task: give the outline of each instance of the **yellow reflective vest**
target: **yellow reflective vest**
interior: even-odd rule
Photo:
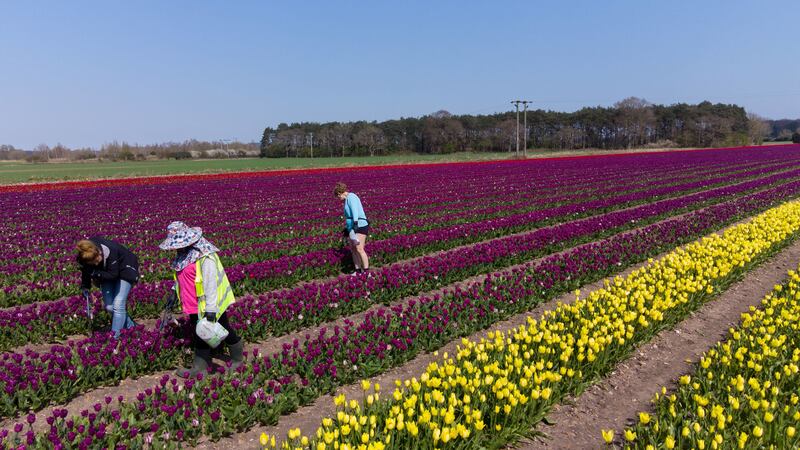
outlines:
[[[218,308],[217,317],[221,316],[229,306],[235,302],[235,298],[232,289],[221,262],[216,253],[204,256],[196,261],[196,269],[195,282],[196,294],[198,302],[198,317],[202,317],[205,313],[206,304],[205,293],[203,284],[202,263],[206,258],[210,258],[215,262],[217,270],[217,298]],[[180,289],[177,280],[177,273],[173,273],[173,277],[175,281],[176,294],[180,300]]]

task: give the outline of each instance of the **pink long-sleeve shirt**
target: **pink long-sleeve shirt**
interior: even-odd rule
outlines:
[[[196,292],[195,280],[196,278],[196,264],[190,264],[177,273],[177,281],[179,286],[180,298],[184,314],[198,314],[198,302]]]

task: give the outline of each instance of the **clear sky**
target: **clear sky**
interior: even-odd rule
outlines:
[[[737,104],[768,118],[800,118],[800,60],[797,53],[800,0],[630,1],[273,1],[0,1],[0,143],[29,149],[40,143],[96,147],[113,139],[141,144],[189,139],[258,141],[264,128],[281,122],[371,120],[424,115],[443,108],[455,114],[482,114],[510,110],[509,101],[516,98],[536,100],[534,107],[570,112],[583,106],[609,105],[631,95],[656,103],[697,102],[704,100]]]

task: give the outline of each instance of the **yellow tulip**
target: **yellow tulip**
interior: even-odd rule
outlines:
[[[738,439],[738,447],[740,448],[744,448],[749,437],[747,433],[743,432],[740,432]]]
[[[800,202],[789,202],[719,234],[714,234],[688,245],[624,277],[619,276],[570,305],[561,305],[509,332],[491,331],[478,341],[463,340],[454,358],[446,355],[431,363],[417,379],[396,382],[397,390],[387,399],[364,399],[377,416],[368,429],[354,428],[349,415],[337,422],[336,440],[355,432],[355,440],[384,432],[386,438],[402,436],[385,431],[407,429],[411,437],[433,435],[435,447],[455,439],[464,439],[466,448],[474,443],[468,440],[485,428],[485,422],[498,422],[492,411],[508,414],[499,420],[518,420],[513,413],[517,406],[564,395],[564,381],[581,381],[584,374],[572,368],[589,363],[614,364],[601,359],[624,345],[639,344],[638,337],[676,316],[671,311],[695,308],[735,273],[800,230]],[[739,431],[739,415],[757,413],[767,423],[776,422],[775,411],[799,415],[779,400],[785,378],[799,373],[800,351],[783,353],[791,339],[783,322],[798,323],[800,307],[787,316],[788,308],[772,302],[761,308],[752,308],[742,319],[740,327],[731,331],[729,340],[711,349],[700,360],[696,378],[686,374],[678,379],[680,396],[667,395],[663,387],[654,402],[660,403],[655,417],[642,411],[638,418],[644,429],[623,431],[624,440],[648,442],[662,430],[681,430],[681,445],[691,446],[691,429],[696,433],[693,447],[704,449],[708,442],[714,449],[736,447],[735,443],[723,443],[723,430],[733,435],[740,446],[748,441],[748,435]],[[707,423],[681,424],[695,412],[702,419],[711,416]],[[679,446],[674,436],[661,436],[663,448]],[[783,288],[783,293],[793,292],[800,301],[800,275],[794,287]],[[604,441],[612,444],[615,430],[600,430]],[[750,433],[758,440],[766,431],[757,426]],[[789,439],[796,431],[790,426],[784,430]],[[338,407],[346,404],[343,396],[335,398]],[[365,392],[371,389],[366,379],[360,385]],[[772,361],[780,359],[785,362],[774,368]],[[707,387],[721,389],[717,392],[706,392]],[[722,404],[714,403],[721,393]],[[684,402],[687,395],[695,401]]]
[[[341,395],[336,396],[334,400],[335,405],[338,406],[342,406],[345,402],[345,398],[344,394],[339,394]]]

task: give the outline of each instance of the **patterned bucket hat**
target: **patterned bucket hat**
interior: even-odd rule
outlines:
[[[167,228],[167,238],[158,246],[163,250],[174,250],[187,247],[199,241],[202,236],[202,230],[198,227],[189,227],[184,223],[180,221],[176,221],[169,224]]]

